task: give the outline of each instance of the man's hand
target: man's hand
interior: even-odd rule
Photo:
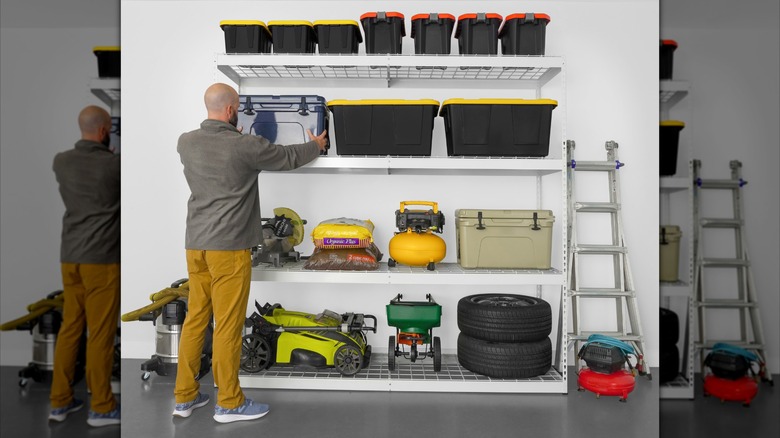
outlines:
[[[327,130],[323,130],[323,131],[320,135],[316,136],[309,130],[307,130],[307,132],[311,140],[316,142],[318,147],[319,147],[320,151],[325,151],[326,149],[327,143],[328,143],[326,138],[327,132]]]

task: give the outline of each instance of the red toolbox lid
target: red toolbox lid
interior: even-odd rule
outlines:
[[[666,45],[676,47],[674,48],[678,47],[678,43],[674,40],[668,39],[664,39],[666,40],[661,40],[661,45]]]
[[[441,20],[450,20],[455,21],[455,16],[450,14],[444,13],[439,13],[437,17]],[[417,14],[412,17],[412,21],[414,21],[422,19],[429,19],[431,14],[432,13],[424,13],[422,14]]]
[[[546,14],[540,13],[515,13],[517,14],[512,14],[506,17],[505,21],[516,19],[524,20],[527,14],[533,15],[533,18],[537,20],[544,20],[551,21],[550,16]]]
[[[385,16],[389,18],[399,18],[403,20],[405,16],[401,13],[397,12],[385,12]],[[366,13],[365,13],[360,16],[360,20],[362,20],[366,18],[376,18],[378,13],[379,12],[368,12]]]
[[[467,14],[463,14],[458,17],[458,21],[469,19],[477,19],[478,14],[476,13],[471,13]],[[486,19],[495,19],[502,20],[503,18],[500,14],[494,13],[486,13]]]

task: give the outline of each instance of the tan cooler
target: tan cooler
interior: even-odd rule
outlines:
[[[458,209],[455,213],[456,218],[458,263],[465,268],[541,269],[551,269],[551,241],[554,218],[551,210],[494,210]]]
[[[674,282],[679,280],[679,244],[682,233],[679,226],[667,225],[660,227],[660,232],[659,237],[660,247],[659,251],[660,259],[659,269],[660,273],[660,281],[665,281]]]

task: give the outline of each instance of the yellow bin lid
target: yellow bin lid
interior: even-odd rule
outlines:
[[[663,127],[685,127],[685,123],[681,121],[675,120],[665,120],[660,122],[660,126]]]
[[[223,20],[219,22],[221,28],[227,25],[238,26],[259,26],[263,27],[267,29],[267,27],[265,23],[261,21],[257,20]]]
[[[439,106],[440,102],[430,99],[409,100],[395,99],[375,99],[353,100],[345,100],[333,100],[327,102],[327,106],[358,106],[363,105],[367,106],[374,105],[430,105]]]
[[[548,99],[522,99],[500,98],[487,98],[475,99],[454,98],[448,99],[443,102],[442,106],[459,104],[457,105],[469,105],[467,104],[475,105],[552,105],[557,106],[558,102],[556,100]]]
[[[359,27],[358,22],[353,20],[318,20],[313,22],[313,26],[321,26],[319,25],[325,26],[332,25],[330,26],[341,25],[347,25],[352,26]]]
[[[272,21],[269,21],[268,24],[269,27],[276,26],[304,26],[313,27],[313,25],[310,21],[300,20],[276,20]]]
[[[93,53],[98,52],[121,51],[119,46],[96,46],[92,48],[93,52]]]

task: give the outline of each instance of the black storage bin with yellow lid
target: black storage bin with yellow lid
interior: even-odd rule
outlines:
[[[238,125],[243,127],[243,133],[248,134],[262,136],[272,143],[286,145],[306,143],[310,141],[306,131],[310,130],[314,135],[318,135],[328,128],[329,116],[325,98],[317,95],[245,95],[239,95]]]
[[[226,53],[270,53],[272,45],[271,34],[264,22],[255,20],[224,20],[219,23],[225,35],[225,47]]]
[[[675,120],[666,120],[660,122],[660,130],[659,137],[660,141],[659,154],[659,164],[660,176],[670,176],[675,175],[677,166],[677,161],[679,141],[679,133],[686,126],[683,122]]]
[[[359,45],[363,40],[358,23],[353,20],[318,20],[313,23],[318,45],[318,50],[320,54],[354,54],[358,53]]]
[[[452,34],[455,24],[455,18],[452,14],[429,13],[427,14],[417,14],[412,17],[411,37],[414,39],[415,50],[415,54],[451,54],[451,48]]]
[[[315,52],[317,40],[312,22],[301,20],[279,20],[267,22],[271,33],[274,53],[289,53],[294,54]]]
[[[545,55],[546,26],[550,23],[550,18],[548,14],[520,13],[507,16],[499,32],[499,36],[503,55],[522,55],[526,56],[541,55]]]
[[[116,78],[120,77],[121,69],[121,56],[120,47],[112,46],[98,46],[93,48],[93,53],[97,56],[98,70],[98,76],[102,78]]]
[[[439,107],[439,102],[431,99],[411,100],[378,99],[380,100],[336,100],[328,102],[328,108],[333,112],[336,141],[336,150],[339,155],[368,155],[385,156],[390,155],[413,156],[430,156],[433,126],[434,119]]]
[[[500,156],[543,157],[549,155],[549,146],[552,112],[558,101],[547,99],[528,100],[524,99],[448,99],[441,104],[440,116],[444,117],[448,156]]]
[[[459,15],[454,37],[458,39],[460,54],[467,54],[494,55],[498,53],[498,35],[502,20],[502,16],[495,13],[473,13]]]
[[[660,40],[660,79],[672,79],[673,73],[673,66],[674,52],[678,46],[677,42],[673,40],[668,39],[666,40]]]
[[[370,12],[362,14],[360,19],[365,35],[366,54],[402,54],[402,39],[405,33],[404,15],[398,12]]]

